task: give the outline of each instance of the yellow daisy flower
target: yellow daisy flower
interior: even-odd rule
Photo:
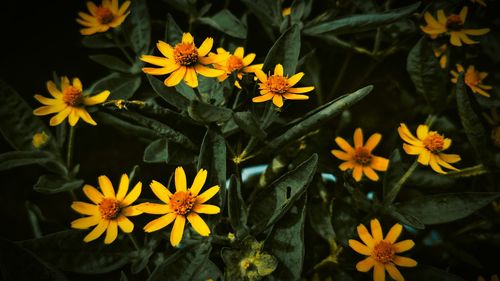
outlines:
[[[378,219],[372,219],[370,223],[371,229],[371,234],[363,224],[358,225],[357,231],[362,243],[356,240],[349,239],[349,246],[355,251],[368,257],[356,264],[356,269],[361,272],[366,272],[373,268],[373,281],[385,281],[385,271],[387,271],[392,279],[399,281],[405,280],[401,273],[396,266],[407,267],[413,267],[417,266],[417,262],[410,258],[396,255],[409,250],[416,244],[411,240],[405,240],[395,243],[402,231],[402,225],[398,223],[392,226],[384,240],[382,229]]]
[[[492,281],[500,281],[500,280],[497,274],[493,275],[492,275],[490,279]],[[486,281],[484,277],[480,276],[479,276],[477,280],[478,281]]]
[[[433,39],[437,39],[438,35],[445,34],[450,35],[450,43],[455,46],[462,46],[462,42],[466,44],[475,44],[480,42],[471,40],[467,35],[472,35],[476,36],[483,35],[489,32],[490,28],[474,29],[467,29],[463,27],[465,23],[468,11],[468,7],[463,7],[459,14],[452,14],[447,17],[442,9],[437,11],[437,19],[432,16],[429,12],[424,12],[424,18],[426,22],[427,26],[421,26],[421,30]]]
[[[111,93],[107,89],[98,94],[93,96],[83,93],[83,89],[81,81],[77,78],[73,78],[72,84],[67,76],[63,76],[61,79],[61,89],[58,89],[53,81],[47,81],[47,87],[48,91],[53,98],[49,98],[39,95],[34,96],[43,106],[38,108],[33,111],[33,115],[41,116],[58,113],[50,119],[50,126],[56,126],[63,122],[68,116],[69,124],[74,127],[81,117],[86,122],[92,125],[96,125],[96,123],[84,107],[103,103]]]
[[[300,72],[290,77],[284,75],[284,70],[282,64],[277,64],[274,69],[274,75],[266,75],[262,70],[256,69],[255,74],[260,81],[259,86],[261,96],[254,97],[252,101],[256,103],[268,101],[272,99],[273,104],[281,108],[284,102],[282,98],[293,100],[306,100],[310,98],[306,95],[301,95],[301,93],[305,93],[314,90],[314,86],[293,88],[292,87],[299,82],[304,75],[304,73]]]
[[[465,84],[471,89],[473,93],[477,93],[486,97],[490,97],[490,94],[483,90],[491,90],[492,86],[482,84],[482,81],[488,76],[488,72],[483,72],[477,71],[473,65],[469,65],[465,73],[464,80]],[[464,68],[461,64],[456,64],[457,71],[450,71],[453,77],[450,81],[456,84],[458,79],[459,73],[464,72]]]
[[[149,202],[138,205],[137,208],[145,213],[163,215],[163,216],[148,223],[143,229],[147,232],[152,232],[163,228],[174,222],[170,237],[171,245],[175,247],[180,243],[182,239],[186,221],[187,219],[195,231],[202,236],[208,236],[211,232],[208,226],[205,222],[198,214],[216,214],[220,212],[220,208],[217,205],[203,204],[213,197],[221,188],[217,185],[210,188],[201,194],[199,193],[205,183],[207,176],[207,171],[202,169],[198,172],[190,188],[188,190],[185,172],[182,167],[177,167],[175,171],[175,182],[176,192],[172,194],[167,187],[156,181],[152,181],[150,185],[153,192],[164,204],[151,203]]]
[[[162,75],[171,74],[164,80],[164,84],[169,87],[179,84],[183,78],[187,85],[193,88],[198,87],[198,81],[197,74],[207,77],[217,77],[223,75],[226,71],[207,67],[208,64],[218,63],[227,59],[228,55],[223,55],[209,54],[213,44],[213,38],[209,37],[205,39],[198,49],[194,43],[194,39],[190,33],[184,33],[182,37],[182,41],[173,47],[164,41],[158,40],[157,47],[164,57],[160,57],[149,55],[140,56],[142,61],[153,64],[161,68],[143,67],[143,72],[152,75]]]
[[[43,131],[33,135],[32,140],[32,144],[34,148],[39,149],[46,145],[49,139],[49,135],[48,135]]]
[[[448,59],[446,52],[447,46],[447,44],[444,44],[437,48],[433,48],[433,52],[435,56],[435,57],[439,59],[440,67],[443,69],[445,69],[447,65]]]
[[[87,8],[90,13],[78,12],[79,17],[76,21],[84,27],[79,31],[83,35],[91,35],[96,33],[105,32],[111,28],[115,28],[121,25],[130,12],[127,11],[132,1],[125,1],[120,7],[118,1],[119,0],[103,0],[100,6],[95,5],[93,2],[87,1]]]
[[[71,208],[81,214],[89,216],[74,220],[71,224],[71,228],[82,229],[87,229],[92,226],[97,225],[84,239],[84,242],[89,242],[98,238],[106,231],[104,243],[109,244],[113,242],[117,237],[118,233],[118,227],[125,233],[133,232],[134,224],[126,217],[140,215],[142,212],[136,209],[135,206],[131,206],[138,198],[142,190],[142,185],[139,181],[127,195],[129,187],[129,179],[127,175],[122,174],[117,193],[115,194],[114,188],[109,178],[103,175],[98,178],[99,186],[102,193],[95,188],[89,185],[83,186],[83,191],[88,198],[93,202],[93,204],[77,201],[73,202]]]
[[[403,144],[403,148],[408,155],[418,155],[418,162],[425,166],[430,165],[433,170],[442,174],[446,174],[446,172],[442,170],[441,166],[451,170],[459,170],[448,163],[455,163],[461,160],[460,156],[456,154],[446,154],[441,152],[450,147],[452,140],[445,137],[435,131],[429,131],[429,127],[426,125],[419,125],[417,129],[417,138],[412,134],[404,123],[401,123],[398,128],[398,132],[400,136],[406,143]]]
[[[262,64],[250,65],[254,60],[256,56],[254,53],[247,54],[245,57],[244,52],[244,47],[237,47],[233,55],[232,55],[227,51],[222,48],[217,48],[217,54],[223,56],[227,57],[227,59],[214,65],[216,69],[224,70],[225,73],[217,77],[220,82],[224,81],[230,75],[234,72],[237,72],[237,79],[242,80],[244,73],[254,73],[256,69],[261,69],[263,65]],[[234,84],[239,88],[241,88],[237,80]]]
[[[373,181],[378,181],[379,177],[375,171],[386,171],[388,167],[388,159],[378,156],[372,154],[373,149],[378,145],[382,137],[378,132],[369,137],[366,143],[363,143],[363,133],[361,128],[357,128],[354,133],[354,148],[344,139],[336,136],[335,141],[343,151],[339,150],[331,150],[332,154],[339,159],[344,161],[346,161],[339,165],[339,169],[343,171],[349,169],[353,169],[353,177],[356,181],[360,181],[363,174]]]

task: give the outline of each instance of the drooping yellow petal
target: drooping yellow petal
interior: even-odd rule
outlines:
[[[181,82],[185,75],[188,67],[182,66],[176,70],[171,73],[167,79],[165,79],[164,84],[169,87],[175,86],[179,84]]]
[[[74,201],[71,206],[72,209],[81,214],[88,215],[99,215],[99,210],[97,205],[86,203],[87,202]]]
[[[75,108],[72,108],[69,114],[69,116],[68,118],[70,126],[75,126],[79,119],[79,112],[78,114],[79,109]]]
[[[366,227],[362,224],[361,224],[357,226],[357,231],[358,235],[363,242],[364,243],[371,249],[373,249],[375,242],[373,238]]]
[[[207,174],[207,170],[203,169],[200,169],[197,173],[193,182],[190,188],[190,191],[193,196],[197,196],[204,185],[206,181],[208,173]]]
[[[201,194],[196,197],[196,203],[200,204],[204,203],[212,198],[220,189],[220,187],[218,186],[213,186]]]
[[[157,181],[153,180],[150,184],[150,186],[154,194],[162,201],[167,204],[171,203],[170,202],[170,198],[172,195],[172,194],[164,185]]]
[[[393,257],[393,261],[396,265],[404,267],[415,267],[417,264],[418,263],[414,260],[410,258],[396,255]]]
[[[375,263],[373,274],[373,280],[376,281],[385,281],[385,269],[384,264],[380,263]]]
[[[455,154],[450,154],[440,153],[439,156],[442,160],[448,163],[455,163],[461,160],[461,157],[459,155]]]
[[[399,253],[407,251],[414,247],[415,243],[411,240],[407,239],[409,240],[404,240],[397,243],[393,244],[393,248],[396,253]]]
[[[86,229],[90,227],[98,224],[101,220],[100,216],[98,215],[95,215],[87,217],[77,219],[71,222],[71,227],[77,229]]]
[[[354,148],[344,139],[340,137],[336,137],[335,140],[335,141],[340,148],[350,154],[354,154]]]
[[[449,164],[445,161],[440,158],[439,155],[435,155],[435,157],[437,164],[451,170],[457,171],[460,170],[456,168]]]
[[[210,229],[203,219],[196,213],[192,212],[187,215],[187,218],[193,228],[196,232],[202,236],[208,236],[210,233]]]
[[[284,103],[283,102],[283,97],[280,95],[274,95],[273,98],[273,104],[280,108],[282,107]]]
[[[186,73],[184,77],[184,81],[189,87],[194,88],[198,87],[198,80],[196,72],[193,67],[187,67],[186,69]]]
[[[446,174],[439,165],[436,158],[436,155],[432,154],[430,154],[430,156],[429,163],[432,169],[437,172],[441,174]]]
[[[108,225],[104,242],[105,244],[109,244],[113,242],[117,237],[118,233],[118,224],[116,220],[110,220]]]
[[[383,236],[382,229],[380,223],[378,219],[372,219],[370,222],[371,232],[374,239],[376,243],[382,240],[383,240]]]
[[[152,214],[164,214],[171,213],[172,211],[170,207],[166,204],[160,204],[148,202],[144,203],[142,203],[136,206],[136,208],[145,213]]]
[[[167,214],[149,222],[149,223],[144,226],[144,231],[150,233],[148,232],[153,232],[161,229],[167,226],[175,220],[178,215],[175,213],[169,213]]]
[[[364,140],[363,139],[363,133],[361,128],[356,128],[355,130],[353,140],[354,138],[354,147],[357,148],[362,147],[363,145]]]
[[[103,175],[102,175],[98,177],[99,186],[105,198],[115,198],[115,192],[112,184],[110,180],[107,176]]]
[[[458,37],[459,35],[460,40],[466,44],[470,45],[472,44],[476,44],[480,42],[476,41],[475,41],[471,39],[462,31],[461,32],[457,32]]]
[[[254,73],[261,83],[266,83],[267,81],[267,76],[262,70],[258,69],[256,69]]]
[[[204,204],[196,204],[193,209],[193,211],[197,213],[210,214],[216,214],[220,213],[220,207],[214,205]]]
[[[358,165],[354,165],[354,167],[352,175],[355,180],[355,181],[359,182],[360,181],[362,177],[363,167],[361,165],[357,164]]]
[[[376,263],[374,259],[370,257],[368,257],[363,260],[357,263],[356,265],[356,269],[361,272],[368,272],[375,264]]]
[[[96,126],[94,125],[98,125],[97,124],[92,118],[85,108],[81,108],[78,112],[80,118],[81,117],[86,123]]]
[[[134,187],[132,190],[121,202],[123,206],[128,206],[134,203],[139,197],[142,191],[142,183],[140,182],[138,182]]]
[[[418,158],[418,162],[425,166],[429,165],[430,158],[431,154],[431,152],[425,149],[423,149]]]
[[[104,103],[102,102],[106,101],[110,94],[110,91],[106,90],[98,94],[93,96],[84,96],[83,99],[83,104],[87,106],[89,106]]]
[[[101,220],[98,224],[89,234],[85,236],[84,241],[85,242],[89,242],[94,240],[100,237],[106,230],[109,224],[109,221],[107,220]]]
[[[423,146],[421,141],[414,136],[413,135],[409,130],[405,123],[400,123],[400,125],[398,128],[398,133],[402,139],[406,142],[415,146]]]
[[[176,216],[174,224],[171,232],[170,239],[171,245],[175,247],[181,242],[183,235],[186,218],[181,215],[177,215],[179,216]]]
[[[186,175],[183,168],[180,166],[175,169],[175,182],[176,192],[183,192],[187,191],[187,184]]]
[[[396,224],[392,226],[388,233],[386,234],[385,241],[390,242],[388,243],[394,244],[400,235],[402,231],[402,225],[398,223],[396,223]]]
[[[403,144],[403,148],[406,153],[410,155],[418,155],[424,151],[426,149],[423,147],[415,146],[404,143]]]
[[[350,239],[349,238],[348,244],[349,242],[349,246],[355,251],[363,255],[370,256],[372,252],[370,249],[370,248],[356,240]]]
[[[129,185],[129,179],[127,174],[122,174],[119,185],[118,190],[116,195],[116,199],[119,201],[122,201],[125,197],[128,191]]]
[[[363,169],[363,173],[371,180],[373,181],[377,181],[379,180],[379,176],[377,174],[372,168],[368,166],[365,166],[361,169]]]
[[[398,269],[392,263],[389,263],[385,264],[385,270],[388,272],[392,279],[393,279],[396,281],[402,281],[406,280],[404,278]]]
[[[105,196],[94,187],[87,184],[83,187],[83,191],[86,196],[95,204],[100,204],[102,201],[104,197]]]
[[[459,47],[462,46],[462,43],[458,34],[459,33],[455,31],[451,31],[453,32],[450,32],[450,43],[455,46]]]
[[[118,217],[116,221],[117,221],[119,228],[125,233],[130,233],[133,231],[134,227],[134,225],[126,216],[122,215]]]
[[[67,118],[70,113],[72,109],[72,108],[68,106],[61,111],[50,119],[49,124],[52,126],[56,126],[60,124]]]
[[[271,93],[267,93],[267,94],[259,96],[252,98],[252,101],[256,103],[263,102],[271,100],[274,96],[275,95]]]
[[[315,89],[315,87],[313,86],[309,86],[307,87],[301,87],[289,88],[287,92],[290,93],[295,93],[297,94],[309,92]]]

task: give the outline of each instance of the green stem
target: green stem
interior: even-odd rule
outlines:
[[[75,128],[74,126],[70,126],[70,130],[68,142],[66,158],[66,164],[68,171],[71,171],[72,165],[73,152],[74,144],[75,132]]]
[[[269,101],[266,105],[266,108],[262,118],[261,128],[263,129],[267,128],[272,119],[273,114],[274,110],[273,103]],[[252,136],[251,137],[241,155],[244,156],[249,155],[250,153],[253,149],[258,143],[258,139],[256,137]]]
[[[199,91],[198,88],[193,88],[193,90],[195,94],[199,101],[203,102],[203,100]]]
[[[390,205],[395,199],[402,187],[415,170],[418,165],[418,159],[416,159],[406,172],[403,175],[394,186],[388,194],[385,199],[384,205]]]
[[[238,90],[234,101],[232,107],[233,111],[235,109],[238,103],[242,90],[240,90],[242,89]]]
[[[373,47],[372,51],[372,55],[375,56],[377,56],[378,53],[381,45],[381,40],[382,32],[381,28],[377,28],[377,30]]]
[[[126,50],[123,45],[121,40],[118,38],[119,34],[124,34],[121,32],[117,32],[112,35],[114,41],[117,46],[127,59],[132,65],[136,62],[135,61]]]
[[[135,237],[132,233],[128,233],[128,236],[134,247],[137,251],[140,251],[140,247]],[[151,275],[151,271],[148,265],[147,264],[145,268],[148,275],[149,276]]]

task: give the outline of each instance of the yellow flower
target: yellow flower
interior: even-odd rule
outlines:
[[[477,93],[486,97],[490,97],[490,94],[483,90],[491,90],[492,86],[482,84],[482,81],[488,76],[488,72],[483,72],[477,71],[473,65],[469,65],[465,73],[464,80],[465,84],[471,89],[473,93]],[[458,79],[459,73],[464,72],[464,68],[461,64],[456,64],[457,71],[452,70],[451,73],[453,77],[451,81],[456,84]]]
[[[220,212],[220,207],[204,203],[210,199],[219,191],[220,187],[216,185],[210,188],[201,194],[199,193],[205,183],[207,176],[207,171],[202,169],[198,172],[190,188],[187,189],[186,175],[182,167],[177,167],[175,171],[175,182],[176,192],[172,194],[165,186],[154,180],[150,185],[153,192],[164,204],[150,203],[149,202],[140,204],[137,208],[145,213],[163,215],[163,216],[148,223],[143,229],[147,232],[154,232],[167,226],[175,220],[170,237],[171,246],[176,246],[181,242],[185,226],[186,219],[188,220],[195,231],[203,236],[208,236],[211,232],[208,226],[202,218],[198,215],[199,213],[208,214],[216,214]]]
[[[490,280],[493,281],[500,281],[499,277],[497,276],[499,275],[494,274],[496,275],[492,275]],[[485,281],[484,277],[480,276],[479,276],[477,280],[478,281]]]
[[[443,69],[445,69],[447,65],[448,60],[446,51],[447,47],[447,44],[443,44],[438,48],[433,48],[433,50],[435,57],[439,59],[440,67]]]
[[[90,13],[79,12],[78,14],[80,18],[76,19],[78,23],[85,27],[80,30],[81,35],[90,35],[101,32],[105,32],[111,28],[115,28],[121,25],[130,12],[126,12],[132,1],[125,1],[120,7],[117,0],[103,0],[101,6],[96,6],[93,2],[87,1],[87,7]]]
[[[274,105],[281,108],[283,105],[283,98],[293,100],[305,100],[309,99],[309,96],[299,94],[304,93],[314,90],[314,86],[294,88],[291,88],[299,82],[304,75],[304,73],[300,72],[288,78],[288,76],[284,76],[284,70],[282,64],[277,64],[274,69],[274,75],[267,75],[261,70],[256,69],[255,74],[260,81],[259,86],[261,96],[254,97],[252,101],[256,103],[268,101],[272,99]]]
[[[93,202],[93,204],[77,201],[73,202],[71,208],[83,215],[88,215],[88,217],[81,218],[74,220],[71,224],[71,228],[82,229],[86,229],[92,226],[97,225],[84,239],[85,242],[89,242],[98,238],[106,231],[104,243],[109,244],[113,242],[117,237],[118,231],[118,226],[124,233],[129,233],[133,231],[134,225],[127,217],[141,214],[141,212],[131,205],[138,199],[142,189],[142,185],[139,181],[127,195],[129,187],[129,179],[127,175],[122,174],[117,193],[115,194],[114,188],[109,178],[103,175],[98,178],[99,186],[102,193],[95,188],[89,185],[83,186],[83,191],[88,198]]]
[[[385,281],[385,272],[386,270],[393,280],[400,281],[404,281],[404,278],[396,266],[407,267],[413,267],[417,266],[417,262],[411,258],[395,255],[410,250],[414,245],[413,240],[405,240],[395,243],[402,231],[402,225],[398,223],[391,227],[384,240],[382,229],[378,219],[372,219],[370,223],[371,229],[371,234],[363,224],[358,225],[357,230],[359,236],[364,244],[352,239],[349,240],[349,246],[355,251],[368,257],[356,264],[356,269],[361,272],[368,272],[373,266],[373,281]]]
[[[456,154],[446,154],[441,152],[451,147],[451,139],[446,138],[435,131],[429,131],[428,125],[419,125],[417,129],[417,138],[412,134],[404,123],[401,123],[398,132],[400,136],[406,143],[403,144],[403,148],[408,155],[418,155],[418,162],[426,166],[430,164],[431,168],[435,171],[442,174],[446,174],[446,172],[442,170],[441,166],[451,170],[459,170],[448,163],[455,163],[461,160],[460,156]]]
[[[332,154],[339,159],[345,161],[338,167],[343,171],[349,169],[353,169],[353,177],[356,181],[360,181],[364,173],[371,181],[376,181],[380,178],[374,170],[381,171],[386,171],[388,167],[388,159],[373,155],[372,151],[378,144],[382,137],[378,132],[370,136],[365,144],[363,142],[363,133],[361,128],[357,128],[354,133],[354,148],[344,139],[336,136],[335,141],[343,151],[339,150],[331,150]]]
[[[173,47],[164,41],[158,40],[157,47],[164,57],[160,57],[149,55],[140,56],[142,61],[153,64],[161,68],[143,67],[143,72],[152,75],[162,75],[171,74],[164,80],[164,84],[169,87],[179,84],[183,78],[187,85],[193,88],[198,87],[198,81],[197,74],[207,77],[217,77],[223,75],[224,71],[207,67],[208,64],[218,63],[227,59],[227,55],[223,55],[209,54],[213,44],[213,38],[207,37],[198,49],[195,45],[194,39],[190,33],[184,33],[181,42]]]
[[[227,57],[227,59],[218,63],[214,64],[215,69],[225,70],[225,73],[217,77],[219,81],[224,81],[230,75],[234,72],[237,72],[237,79],[241,80],[244,73],[254,73],[256,69],[261,69],[263,64],[250,65],[254,60],[256,56],[254,53],[247,54],[245,57],[244,52],[244,47],[237,47],[233,55],[228,52],[222,48],[217,48],[217,54],[222,56]],[[237,80],[234,84],[239,88],[241,88]]]
[[[285,17],[291,15],[292,9],[291,7],[285,7],[287,8],[283,8],[282,11],[282,16]]]
[[[433,39],[437,38],[438,35],[445,34],[450,35],[450,43],[455,46],[462,46],[462,42],[466,44],[475,44],[480,42],[471,40],[467,35],[472,35],[476,36],[483,35],[489,32],[490,28],[474,29],[468,29],[464,28],[465,21],[467,16],[468,7],[463,7],[459,14],[452,14],[447,17],[442,9],[437,11],[437,19],[432,16],[429,12],[424,12],[424,18],[426,22],[427,26],[421,26],[421,30]]]
[[[48,142],[49,138],[49,136],[43,131],[33,135],[32,142],[33,147],[37,149],[41,148]]]
[[[83,93],[82,83],[78,78],[74,78],[72,84],[66,75],[61,78],[61,89],[58,89],[53,81],[47,81],[47,88],[50,94],[54,98],[47,98],[40,95],[33,96],[44,106],[38,108],[33,111],[34,115],[40,116],[58,113],[50,119],[50,126],[56,126],[63,122],[67,117],[71,126],[75,126],[80,117],[86,122],[93,125],[97,124],[91,117],[84,107],[103,103],[111,93],[107,90],[93,96]]]

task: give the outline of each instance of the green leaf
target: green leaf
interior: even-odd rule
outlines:
[[[116,45],[111,36],[110,37],[108,33],[99,33],[88,36],[83,36],[82,41],[82,45],[88,48],[98,49],[101,48],[112,48],[116,47]]]
[[[366,14],[352,15],[344,18],[305,27],[303,33],[309,35],[318,35],[323,33],[330,32],[333,34],[338,34],[357,33],[377,28],[394,22],[401,19],[405,18],[413,12],[420,6],[420,2],[418,2],[408,6],[379,13]]]
[[[208,25],[218,30],[236,38],[245,39],[247,35],[247,29],[245,25],[235,16],[227,9],[223,9],[211,17],[202,17],[197,19],[200,23]]]
[[[301,194],[301,199],[296,201],[295,203],[281,219],[276,222],[271,233],[266,240],[264,246],[272,255],[278,259],[278,266],[274,272],[269,276],[268,280],[300,280],[304,261],[305,250],[304,239],[304,224],[306,213],[306,202],[307,194]]]
[[[153,90],[163,99],[168,103],[173,106],[182,111],[186,110],[189,104],[189,100],[185,97],[176,92],[173,88],[165,86],[163,82],[156,78],[148,74],[147,77]]]
[[[353,93],[339,97],[339,98],[328,103],[308,113],[303,118],[293,122],[288,130],[272,140],[270,140],[266,146],[259,152],[265,155],[268,154],[273,153],[283,147],[288,143],[293,141],[298,138],[303,136],[318,127],[344,110],[347,109],[357,102],[362,99],[372,91],[373,87],[372,85],[360,89]]]
[[[433,51],[426,37],[422,37],[409,53],[407,60],[407,70],[415,86],[417,93],[423,96],[430,105],[436,108],[441,108],[445,103],[448,93],[446,87],[447,75],[440,67],[438,59],[434,55]]]
[[[398,212],[398,210],[392,206],[387,206],[389,215],[396,219],[401,223],[412,227],[416,229],[425,229],[425,225],[417,218],[414,216],[409,214],[405,214]]]
[[[253,136],[260,140],[264,140],[267,136],[267,134],[260,126],[258,121],[253,114],[249,111],[246,111],[242,112],[237,112],[233,113],[233,118],[238,127],[246,133],[251,136]]]
[[[205,242],[190,246],[169,257],[166,261],[158,266],[147,280],[148,281],[183,281],[200,280],[196,277],[203,272],[205,266],[211,266],[209,262],[209,255],[212,248],[210,243]]]
[[[105,90],[110,90],[110,95],[107,100],[128,99],[132,97],[141,84],[141,80],[140,76],[127,76],[120,74],[116,73],[112,73],[95,82],[89,89],[90,92],[95,93],[99,93]]]
[[[300,27],[296,24],[292,26],[281,35],[274,44],[269,51],[264,61],[264,64],[262,70],[266,73],[269,71],[274,71],[275,65],[279,64],[283,65],[285,75],[291,75],[295,74],[296,68],[298,62],[301,44],[300,35]]]
[[[264,27],[279,27],[280,22],[282,17],[281,14],[280,5],[278,5],[278,2],[265,0],[242,0],[242,2],[246,4],[251,12],[258,18]]]
[[[38,180],[33,187],[35,191],[42,193],[48,194],[52,194],[74,190],[78,189],[83,185],[84,181],[80,179],[71,179],[64,177],[52,175],[41,175]]]
[[[96,55],[90,55],[89,58],[95,62],[110,69],[111,70],[128,73],[131,73],[131,70],[132,66],[126,63],[122,60],[115,56],[104,54],[100,54]]]
[[[452,178],[457,178],[472,177],[482,175],[488,173],[488,171],[484,166],[483,164],[479,164],[474,166],[466,168],[463,168],[457,171],[451,171],[446,174],[446,176],[448,176]]]
[[[288,172],[273,182],[267,187],[259,191],[249,207],[249,215],[248,220],[252,228],[253,234],[259,234],[277,221],[287,212],[306,190],[309,183],[312,179],[316,170],[318,159],[317,153],[312,156],[292,170]]]
[[[198,74],[198,78],[199,84],[198,89],[203,101],[214,105],[223,106],[225,101],[224,95],[228,91],[232,91],[232,84],[228,83],[232,77],[223,82],[220,82],[216,79],[202,76]],[[189,98],[194,101],[196,98],[195,94],[192,88],[186,86],[192,93]]]
[[[83,238],[87,235],[89,231],[68,230],[50,234],[40,238],[22,241],[19,244],[34,253],[40,258],[61,270],[85,274],[100,274],[114,271],[122,267],[132,259],[136,253],[125,240],[117,239],[111,245],[106,245],[101,241],[95,241],[88,243],[83,242]]]
[[[2,280],[17,281],[64,281],[68,280],[63,274],[48,264],[42,261],[31,252],[8,240],[0,236],[0,273],[2,277]]]
[[[327,192],[321,178],[318,178],[310,188],[308,192],[307,208],[308,208],[307,216],[311,226],[314,230],[317,233],[324,239],[327,241],[331,241],[335,239],[336,235],[332,224],[332,205],[325,197]]]
[[[143,161],[147,163],[166,163],[170,165],[184,165],[195,162],[196,155],[191,151],[173,142],[169,142],[168,139],[162,138],[151,142],[146,148],[144,152]]]
[[[454,221],[468,216],[487,205],[500,196],[500,193],[482,192],[465,192],[463,193],[458,193],[440,194],[420,197],[410,201],[400,204],[397,208],[400,213],[414,216],[425,225],[440,224]]]
[[[170,43],[168,44],[174,45],[180,42],[181,42],[182,37],[183,33],[182,29],[179,27],[169,12],[167,15],[165,30],[165,42]]]
[[[232,175],[230,179],[228,190],[228,212],[229,220],[233,229],[236,231],[236,237],[240,238],[244,237],[249,231],[247,224],[247,217],[248,217],[246,204],[242,196],[241,183],[240,179],[236,175]]]
[[[168,139],[162,138],[154,141],[149,144],[145,149],[143,157],[143,161],[147,163],[159,163],[166,162],[167,158],[167,151],[166,151]]]
[[[416,280],[437,281],[465,281],[465,280],[457,276],[443,270],[429,266],[419,264],[417,267],[407,269],[405,272],[405,277],[408,276],[408,280]]]
[[[122,270],[120,276],[120,281],[129,281],[129,280],[126,275]]]
[[[196,100],[192,100],[189,105],[187,109],[189,115],[193,120],[205,123],[218,122],[223,122],[229,120],[232,116],[232,110],[224,107],[220,107],[205,103]]]
[[[0,80],[0,104],[2,105],[0,108],[0,132],[11,146],[17,150],[34,150],[32,143],[33,134],[44,131],[48,136],[48,141],[45,148],[53,152],[54,154],[59,155],[59,151],[56,144],[55,139],[50,130],[41,119],[33,114],[33,110],[22,98],[15,90],[2,80]]]
[[[13,151],[0,154],[0,171],[11,169],[22,166],[36,164],[40,165],[54,172],[62,175],[67,174],[67,170],[65,166],[56,159],[54,155],[48,152],[44,151]]]
[[[464,73],[461,73],[457,79],[456,90],[456,97],[459,116],[467,137],[476,155],[477,160],[484,164],[487,167],[494,166],[494,160],[490,149],[489,140],[489,136],[486,131],[479,116],[476,112],[480,112],[480,109],[468,92],[464,80]]]
[[[94,114],[99,120],[113,128],[127,135],[131,135],[140,140],[147,143],[151,142],[153,140],[157,139],[161,136],[154,131],[148,128],[134,124],[117,117],[112,114],[103,111],[99,111]]]
[[[399,149],[395,149],[391,154],[389,161],[389,165],[387,170],[384,176],[383,183],[383,194],[385,198],[396,184],[401,178],[405,174],[406,170],[404,166],[402,161],[401,156]]]
[[[127,18],[125,22],[126,30],[127,30],[126,35],[128,33],[131,46],[135,53],[139,56],[143,54],[147,54],[149,51],[149,46],[151,39],[151,22],[146,0],[133,0],[130,9],[130,14]]]

